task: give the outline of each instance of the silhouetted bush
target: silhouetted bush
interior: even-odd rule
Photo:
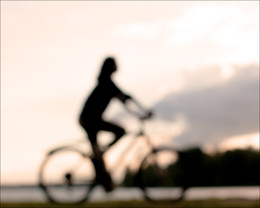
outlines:
[[[168,168],[171,173],[172,178],[175,183],[171,185],[180,186],[192,187],[197,186],[252,186],[259,185],[260,183],[259,177],[260,173],[260,155],[259,151],[253,149],[249,149],[243,150],[238,149],[221,153],[217,153],[213,155],[206,154],[199,148],[193,148],[180,152],[180,158],[178,162],[174,164],[169,166]],[[134,174],[128,171],[123,182],[124,186],[134,186],[133,179]],[[151,186],[160,186],[160,181],[156,180],[153,174],[149,174],[149,169],[146,170],[147,181],[151,181]]]

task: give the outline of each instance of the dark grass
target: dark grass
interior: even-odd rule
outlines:
[[[75,208],[132,208],[259,208],[259,200],[254,200],[232,199],[225,200],[215,199],[209,199],[207,200],[186,200],[178,202],[168,202],[164,201],[154,202],[153,203],[145,201],[120,201],[98,202],[91,202],[83,204],[77,205],[64,204],[42,203],[1,203],[1,208]]]

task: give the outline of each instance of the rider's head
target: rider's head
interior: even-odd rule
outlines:
[[[99,81],[102,81],[107,79],[111,77],[112,73],[116,71],[117,70],[117,66],[114,58],[112,57],[108,57],[108,59],[107,57],[103,63],[100,74],[98,78]]]

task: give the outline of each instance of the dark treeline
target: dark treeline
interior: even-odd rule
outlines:
[[[179,153],[179,158],[178,162],[168,167],[171,173],[172,178],[175,186],[193,187],[200,186],[254,186],[260,184],[260,155],[259,151],[251,149],[243,150],[235,150],[218,153],[211,155],[205,153],[199,148],[191,148],[193,149],[186,150]],[[129,170],[125,177],[123,184],[126,186],[133,186],[133,174]],[[150,184],[153,184],[155,186],[160,186],[160,182],[155,179],[152,175],[149,175],[149,170],[146,170],[146,174],[150,180]]]

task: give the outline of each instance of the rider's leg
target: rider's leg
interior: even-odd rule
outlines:
[[[102,151],[101,151],[97,142],[97,131],[90,131],[89,129],[88,134],[88,136],[93,150],[94,156],[92,159],[96,172],[96,178],[97,182],[103,185],[106,191],[111,191],[114,189],[114,185],[111,177],[106,168],[104,160],[102,155]]]
[[[97,136],[98,130],[93,126],[91,129],[90,126],[87,127],[89,128],[85,128],[86,132],[87,132],[88,138],[91,144],[93,152],[95,156],[96,157],[100,157],[102,155],[99,147],[97,141]]]
[[[108,131],[114,133],[115,136],[113,141],[108,145],[109,147],[115,144],[120,138],[126,134],[125,130],[121,127],[115,124],[109,122],[103,121],[102,120],[101,130]]]

